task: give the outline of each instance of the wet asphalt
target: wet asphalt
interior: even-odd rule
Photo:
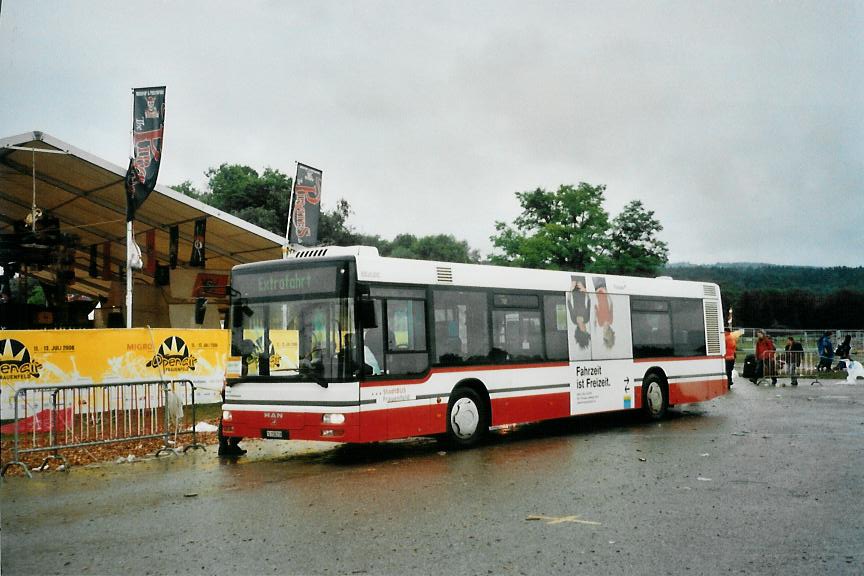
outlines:
[[[145,461],[43,473],[31,480],[7,477],[2,485],[2,575],[67,574],[612,574],[864,574],[864,382],[761,389],[740,379],[729,395],[702,404],[680,407],[663,422],[645,422],[631,414],[613,414],[531,425],[493,433],[485,445],[466,451],[450,451],[429,438],[354,447],[304,442],[247,441],[248,455],[235,461],[219,461],[214,449]]]

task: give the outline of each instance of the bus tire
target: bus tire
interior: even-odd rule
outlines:
[[[488,431],[488,417],[485,403],[481,399],[477,392],[470,388],[460,387],[453,392],[448,403],[446,435],[449,442],[452,446],[459,448],[472,446],[478,443]]]
[[[650,374],[644,379],[642,387],[642,404],[645,416],[650,420],[658,420],[665,417],[667,413],[669,405],[669,398],[668,385],[661,377],[656,374]]]

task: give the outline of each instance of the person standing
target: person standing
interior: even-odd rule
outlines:
[[[820,358],[819,363],[817,367],[817,371],[830,371],[834,355],[834,350],[831,338],[833,331],[826,331],[823,335],[817,342],[817,348]]]
[[[756,344],[757,370],[757,379],[762,376],[770,376],[772,385],[776,386],[777,381],[774,358],[774,353],[776,348],[771,337],[764,332],[760,331],[758,333],[759,337]],[[757,383],[756,378],[750,381]]]
[[[845,360],[850,360],[851,352],[851,342],[852,336],[847,334],[841,344],[837,348],[835,352],[835,356],[838,360],[838,363],[834,370],[846,370],[846,364]]]
[[[785,347],[786,355],[786,369],[790,376],[792,386],[798,386],[797,374],[798,370],[801,364],[803,353],[803,348],[800,342],[796,342],[794,337],[787,337],[787,342]]]
[[[764,364],[762,360],[762,355],[764,352],[764,346],[763,342],[765,337],[763,330],[757,330],[755,334],[756,335],[755,350],[755,355],[756,363],[753,375],[750,379],[751,383],[758,384],[758,379],[762,377],[764,372]]]
[[[732,373],[734,369],[738,338],[740,337],[741,331],[732,332],[730,327],[726,327],[724,331],[725,343],[726,350],[724,358],[725,358],[725,363],[728,386],[729,390],[733,384],[733,378]]]

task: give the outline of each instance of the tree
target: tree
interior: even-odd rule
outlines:
[[[647,210],[640,200],[633,200],[627,204],[620,214],[613,219],[608,247],[601,259],[606,272],[616,274],[654,277],[668,262],[668,248],[666,243],[658,239],[657,234],[664,228],[654,216],[654,211]]]
[[[190,180],[186,180],[181,183],[177,185],[170,187],[176,191],[200,201],[207,203],[203,193],[199,191],[195,188],[193,183]]]
[[[223,163],[219,168],[211,168],[205,173],[208,178],[208,190],[200,193],[188,180],[176,185],[174,189],[274,233],[284,235],[286,231],[292,179],[277,170],[266,168],[261,175],[251,167],[240,165],[231,165]]]
[[[208,177],[208,192],[199,192],[189,180],[173,187],[177,191],[280,235],[285,235],[292,180],[277,170],[266,168],[261,176],[249,166],[223,164],[218,168],[211,168],[205,173]],[[347,223],[352,213],[350,205],[345,199],[339,199],[334,210],[322,210],[319,219],[318,244],[324,246],[332,245],[337,246],[364,245],[377,247],[383,256],[457,262],[480,262],[479,252],[470,248],[467,242],[458,240],[451,235],[436,235],[417,238],[409,234],[400,234],[391,243],[377,235],[360,234]]]
[[[399,234],[390,242],[382,241],[378,244],[379,252],[384,256],[399,258],[468,263],[477,263],[480,259],[478,251],[470,248],[466,241],[459,241],[454,236],[443,234],[419,237],[409,234]]]
[[[589,270],[602,253],[609,229],[609,217],[603,206],[605,185],[593,186],[584,182],[576,186],[562,184],[556,192],[548,192],[540,188],[533,191],[515,193],[522,208],[522,214],[514,221],[515,227],[499,221],[494,224],[498,233],[490,238],[495,249],[502,250],[503,254],[491,254],[490,262],[497,264],[565,270]]]
[[[336,208],[330,212],[322,211],[319,217],[318,240],[321,245],[349,245],[356,244],[357,236],[347,223],[348,218],[352,212],[349,203],[344,199],[338,199]]]

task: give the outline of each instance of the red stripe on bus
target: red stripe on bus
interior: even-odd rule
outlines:
[[[359,413],[345,413],[345,422],[341,425],[331,425],[323,424],[321,413],[281,412],[275,409],[266,411],[254,410],[232,410],[232,417],[230,421],[223,421],[223,432],[226,436],[252,438],[260,438],[266,436],[266,431],[288,431],[288,439],[319,440],[341,442],[360,442],[359,427]],[[323,430],[336,430],[340,434],[327,437],[323,436]]]
[[[361,424],[360,429],[361,441],[370,442],[417,436],[441,434],[446,433],[446,419],[447,403],[367,411],[359,414]]]
[[[725,394],[728,390],[728,384],[725,378],[720,379],[702,380],[683,382],[674,382],[669,385],[669,403],[672,405],[684,404],[705,401]]]
[[[518,424],[543,420],[568,417],[571,415],[570,408],[570,391],[559,393],[492,399],[492,425]]]
[[[446,432],[447,402],[441,401],[423,405],[345,413],[345,422],[340,425],[324,424],[320,413],[234,410],[232,420],[224,422],[224,432],[228,436],[257,438],[266,435],[266,431],[287,430],[289,439],[318,440],[340,442],[370,442],[417,436],[442,434]],[[571,394],[567,392],[496,398],[492,400],[492,426],[525,423],[571,416],[570,408]],[[727,382],[725,378],[681,382],[676,380],[669,384],[669,404],[674,405],[702,402],[727,393]],[[634,409],[642,408],[641,385],[634,389]],[[462,372],[466,369],[443,369],[442,372]],[[325,431],[333,431],[331,435],[325,437]]]
[[[442,434],[446,432],[447,402],[417,406],[366,411],[359,413],[345,413],[345,422],[341,425],[323,424],[322,414],[267,411],[232,411],[232,421],[223,423],[224,435],[259,439],[268,431],[286,430],[290,439],[315,440],[342,442],[371,442],[418,436]],[[570,392],[548,394],[492,399],[492,425],[518,424],[570,416]],[[335,435],[324,436],[324,430],[334,430]]]
[[[569,366],[569,362],[565,361],[555,362],[523,364],[462,366],[454,367],[441,367],[431,369],[427,375],[421,378],[415,379],[400,379],[367,381],[361,382],[360,386],[364,388],[373,387],[384,387],[388,386],[421,384],[425,383],[435,374],[466,372],[480,372],[500,370],[532,369],[537,368],[565,367]]]
[[[728,392],[728,385],[726,379],[715,379],[711,380],[702,380],[687,382],[673,382],[669,384],[669,405],[676,405],[706,401],[725,394]],[[634,392],[634,408],[638,409],[642,408],[642,386],[636,386]]]
[[[696,360],[700,361],[707,360],[718,360],[723,358],[720,356],[695,356],[693,357],[666,357],[646,358],[634,359],[633,362],[636,363],[663,362],[688,361],[692,361]]]

